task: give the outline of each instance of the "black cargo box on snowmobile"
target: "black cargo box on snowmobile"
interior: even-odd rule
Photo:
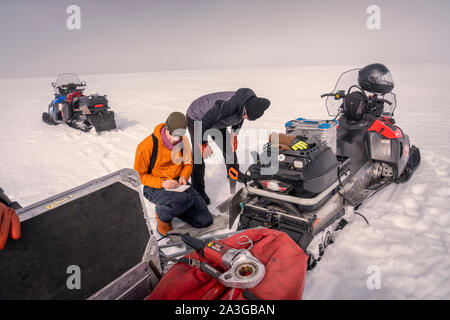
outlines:
[[[287,233],[301,248],[307,252],[313,247],[320,251],[313,253],[317,260],[323,253],[324,248],[333,241],[331,235],[334,231],[342,229],[347,222],[343,218],[346,214],[346,210],[341,197],[338,193],[328,195],[325,199],[328,200],[320,206],[310,206],[317,209],[307,212],[296,213],[297,210],[289,210],[279,202],[273,201],[275,198],[259,197],[251,197],[251,201],[244,201],[240,214],[238,226],[237,230],[243,230],[251,228],[262,227],[278,230]],[[247,192],[254,196],[252,188],[248,188]],[[312,241],[316,241],[316,245],[311,245]],[[320,233],[324,236],[319,237]],[[311,262],[313,264],[314,258]]]
[[[338,173],[339,163],[331,148],[325,144],[313,138],[302,137],[307,142],[309,146],[307,150],[279,150],[278,163],[279,161],[279,168],[276,174],[270,175],[266,175],[262,174],[262,168],[270,166],[271,162],[265,163],[260,162],[250,165],[248,170],[255,181],[262,180],[276,180],[289,185],[293,188],[287,192],[292,195],[306,197],[311,197],[326,190],[330,185],[338,179]]]

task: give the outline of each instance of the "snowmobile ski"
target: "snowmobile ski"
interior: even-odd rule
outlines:
[[[88,122],[85,120],[83,121],[71,121],[67,122],[68,126],[80,130],[84,132],[88,132],[92,129],[92,125]]]
[[[53,122],[48,112],[44,112],[42,115],[42,118],[43,122],[44,122],[50,125],[57,125],[58,123]]]
[[[411,177],[414,172],[418,167],[420,165],[421,159],[420,151],[417,147],[413,145],[410,150],[410,156],[405,168],[403,172],[400,176],[396,181],[396,182],[400,183],[404,183],[408,181]]]

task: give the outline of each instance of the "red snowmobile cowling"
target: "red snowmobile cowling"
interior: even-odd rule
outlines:
[[[76,98],[83,96],[83,95],[82,91],[76,91],[74,92],[73,92],[67,95],[67,101],[70,105],[71,104],[73,99]]]
[[[244,245],[238,243],[243,243],[245,238],[240,238],[244,235],[250,238],[253,242],[253,247],[250,251],[265,267],[266,272],[264,278],[257,286],[250,289],[234,289],[225,287],[215,279],[195,267],[182,263],[177,263],[171,267],[148,298],[148,300],[229,300],[231,295],[233,300],[257,299],[270,300],[301,300],[303,292],[307,267],[308,256],[286,233],[275,230],[263,228],[259,229],[250,229],[217,242],[238,249],[245,249],[249,247],[248,243]],[[190,253],[184,257],[205,261],[205,259],[197,253]],[[210,264],[219,270],[219,265]]]
[[[393,124],[388,120],[384,118],[380,119],[376,119],[368,130],[369,131],[374,131],[379,133],[385,137],[389,139],[395,139],[403,137],[403,134],[400,128],[399,128]]]

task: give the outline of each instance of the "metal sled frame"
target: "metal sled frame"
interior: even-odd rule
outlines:
[[[157,241],[152,232],[148,215],[142,194],[140,181],[137,172],[131,169],[123,169],[116,172],[56,195],[34,204],[17,210],[20,219],[24,228],[21,239],[9,242],[6,248],[0,254],[0,278],[3,269],[3,291],[0,287],[0,299],[109,299],[145,299],[160,280],[162,270],[159,258]],[[67,293],[67,288],[59,289],[62,280],[58,278],[58,292],[44,291],[43,296],[35,296],[34,292],[28,290],[20,291],[16,288],[13,294],[8,290],[16,286],[35,286],[38,293],[39,284],[51,282],[55,282],[54,275],[50,273],[51,265],[45,255],[41,258],[31,254],[34,259],[32,269],[28,265],[21,270],[20,259],[29,254],[29,247],[38,246],[37,241],[33,241],[33,235],[38,239],[39,235],[26,233],[26,226],[47,219],[58,219],[57,214],[68,215],[62,210],[78,205],[87,206],[95,195],[106,196],[104,201],[113,203],[116,199],[112,199],[109,190],[113,190],[117,195],[132,194],[134,199],[140,198],[140,203],[133,202],[133,211],[121,210],[121,214],[128,215],[134,224],[138,223],[140,229],[135,231],[140,235],[127,237],[129,229],[123,230],[118,239],[113,240],[109,243],[100,243],[103,238],[99,236],[99,244],[91,241],[84,245],[88,250],[94,244],[90,255],[100,252],[106,248],[110,249],[111,245],[123,240],[126,244],[121,248],[117,248],[118,252],[129,251],[140,261],[117,277],[109,280],[105,286],[93,292],[83,292],[83,296],[71,293],[75,291]],[[95,219],[95,215],[103,216],[98,221],[114,219],[117,227],[107,225],[108,228],[120,228],[122,215],[109,218],[110,212],[99,212],[92,208],[88,215],[80,211],[72,211],[68,214],[74,219],[79,219],[74,213],[79,214],[80,218],[84,215]],[[78,239],[80,227],[65,226],[69,234],[63,244],[67,246],[67,250],[78,250],[83,239]],[[112,276],[118,272],[113,261],[104,261],[93,259],[92,264],[88,264],[88,273],[92,269],[97,272],[109,264],[115,271],[107,276]],[[144,250],[139,253],[138,248],[126,248],[127,238],[132,243],[139,239],[149,239],[139,246]],[[67,270],[62,270],[62,277],[68,278],[71,274],[63,274]],[[33,271],[35,266],[38,270],[38,277]],[[123,228],[129,228],[134,225],[130,223]],[[39,270],[41,262],[45,270]],[[25,285],[20,278],[25,276]],[[60,232],[58,225],[54,232]],[[117,255],[114,251],[109,257]],[[8,285],[8,279],[13,278]],[[55,286],[49,285],[50,290]],[[100,227],[95,224],[94,229]],[[57,258],[54,263],[59,263]],[[14,267],[8,266],[9,262]]]

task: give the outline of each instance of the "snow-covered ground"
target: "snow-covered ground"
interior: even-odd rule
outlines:
[[[233,90],[242,87],[250,87],[259,95],[270,99],[273,103],[262,119],[244,124],[245,129],[265,129],[259,140],[240,141],[239,156],[245,168],[250,162],[248,150],[261,149],[270,130],[284,131],[284,122],[301,116],[307,118],[328,118],[320,93],[331,91],[340,73],[354,66],[318,67],[249,69],[118,74],[79,76],[88,83],[87,93],[97,92],[108,95],[112,108],[116,113],[119,130],[98,135],[94,132],[84,133],[65,126],[48,126],[41,121],[41,113],[45,111],[53,93],[50,84],[56,78],[10,79],[0,79],[0,185],[10,197],[25,206],[125,167],[133,167],[134,155],[137,144],[153,131],[154,126],[164,121],[171,111],[185,112],[190,103],[199,96],[210,92]],[[450,218],[448,204],[450,197],[450,132],[447,115],[450,98],[450,64],[428,64],[424,65],[389,65],[395,81],[398,103],[395,117],[397,122],[421,151],[422,163],[408,184],[390,186],[368,201],[360,211],[370,221],[369,226],[358,215],[327,251],[322,260],[314,270],[308,272],[304,295],[306,299],[450,299]],[[225,169],[219,158],[209,160],[206,171],[206,182],[212,202],[210,210],[217,215],[216,205],[228,197],[229,191],[225,179]],[[368,289],[367,280],[374,265],[381,273],[380,289]],[[149,210],[153,216],[152,206],[148,205]]]

